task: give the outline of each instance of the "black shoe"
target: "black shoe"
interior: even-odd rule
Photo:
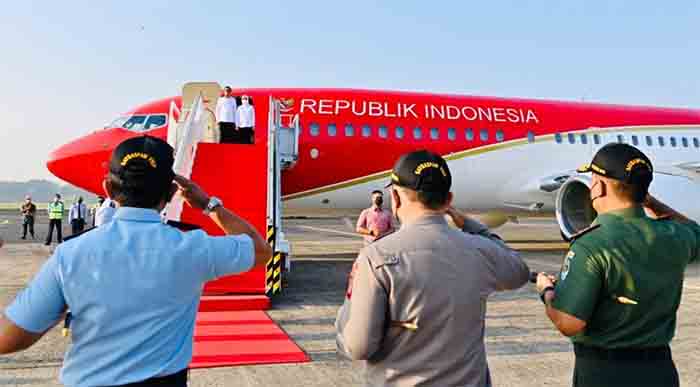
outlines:
[[[52,243],[48,242],[43,243],[47,246],[51,246],[49,245]]]
[[[22,236],[21,239],[24,240],[26,239],[26,236]]]

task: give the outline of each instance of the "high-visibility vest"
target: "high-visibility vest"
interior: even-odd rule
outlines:
[[[48,205],[49,215],[49,219],[62,219],[64,211],[64,204],[61,202],[55,203],[53,202]]]

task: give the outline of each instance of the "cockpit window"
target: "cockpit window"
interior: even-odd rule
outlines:
[[[133,115],[126,121],[122,125],[123,128],[134,131],[140,131],[144,130],[144,124],[146,120],[147,116],[143,115]]]
[[[125,120],[121,125],[112,125],[112,127],[121,127],[129,130],[138,132],[151,130],[165,125],[167,120],[167,116],[162,114],[157,115],[134,115]],[[116,119],[113,124],[118,123]]]
[[[121,116],[115,119],[107,125],[106,124],[105,128],[118,128],[123,127],[123,124],[127,121],[129,117],[127,116]]]
[[[164,126],[167,120],[165,115],[152,115],[148,117],[148,118],[145,125],[145,130],[148,130]]]

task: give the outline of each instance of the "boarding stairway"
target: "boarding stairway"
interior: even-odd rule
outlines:
[[[184,84],[182,94],[182,112],[174,104],[171,108],[168,132],[168,141],[176,150],[175,171],[200,184],[206,192],[221,199],[226,207],[252,224],[268,240],[274,251],[265,268],[259,267],[249,272],[221,278],[206,284],[204,291],[205,296],[219,295],[216,299],[204,297],[201,306],[204,310],[239,308],[244,309],[266,309],[272,297],[280,295],[283,290],[283,274],[291,268],[290,257],[290,247],[282,229],[282,204],[281,191],[282,171],[293,167],[298,159],[299,117],[290,120],[291,125],[283,126],[281,116],[282,103],[271,96],[255,100],[255,113],[254,144],[221,144],[214,113],[221,86],[216,82],[193,82]],[[200,227],[213,236],[223,234],[214,223],[200,212],[192,209],[175,199],[166,210],[168,219]],[[222,303],[225,298],[231,301]]]

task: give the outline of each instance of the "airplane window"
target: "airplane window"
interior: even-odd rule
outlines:
[[[575,144],[575,135],[573,133],[569,133],[567,136],[568,138],[568,142],[571,144]]]
[[[580,140],[582,144],[586,144],[588,143],[588,139],[586,134],[581,134],[580,136]]]
[[[422,137],[422,131],[420,127],[415,127],[413,131],[413,135],[415,139],[421,139]]]
[[[448,128],[448,139],[452,141],[454,141],[456,138],[456,132],[455,128]]]
[[[653,146],[653,140],[651,136],[646,136],[646,142],[647,146]]]
[[[481,129],[480,132],[480,137],[481,141],[488,141],[489,137],[488,129]]]
[[[346,137],[350,137],[354,136],[354,128],[351,124],[347,124],[345,127],[345,135]]]
[[[144,126],[144,130],[149,130],[164,126],[165,125],[167,120],[167,116],[163,114],[159,114],[157,115],[152,115],[148,117]]]
[[[380,137],[383,138],[387,138],[388,136],[388,130],[386,126],[383,125],[379,127],[379,131],[378,132]]]
[[[617,135],[617,142],[620,143],[624,143],[625,141],[625,139],[623,135]]]
[[[693,143],[696,148],[699,148],[700,146],[700,140],[697,139],[699,138],[693,138]]]
[[[555,141],[558,143],[562,143],[562,135],[560,133],[556,133],[555,136]]]
[[[336,124],[332,123],[330,124],[329,124],[327,128],[329,137],[330,136],[336,136],[337,132],[337,129]]]
[[[465,131],[465,137],[467,141],[473,141],[474,139],[474,134],[473,129],[469,128],[468,127]]]
[[[676,147],[677,145],[676,138],[674,137],[670,137],[670,143],[672,147]]]
[[[318,124],[316,123],[311,123],[310,126],[310,134],[313,136],[318,136],[320,132],[320,128]]]
[[[431,128],[430,131],[430,136],[432,140],[437,140],[439,137],[439,132],[438,128]]]
[[[135,115],[133,116],[132,116],[126,121],[122,124],[122,127],[129,130],[135,131],[139,131],[143,130],[145,120],[146,120],[147,116],[143,115]]]
[[[665,147],[665,142],[663,137],[659,136],[658,139],[659,146],[663,147],[664,145]]]
[[[363,125],[362,128],[362,135],[363,137],[367,137],[371,136],[371,127],[368,125]]]
[[[401,139],[405,138],[404,137],[404,132],[405,132],[403,127],[396,127],[395,130],[395,134],[396,138]]]
[[[593,135],[594,143],[597,145],[599,145],[601,141],[600,138],[601,137],[597,134],[595,134]]]
[[[107,125],[106,124],[105,128],[122,128],[124,123],[130,118],[127,116],[122,116],[115,119]]]
[[[504,132],[501,130],[497,130],[496,134],[496,138],[497,142],[503,142],[505,138],[504,137]]]
[[[530,130],[527,134],[527,139],[529,143],[534,143],[535,141],[535,134],[531,131]]]
[[[638,137],[639,136],[633,135],[631,137],[633,145],[637,146],[639,144]]]
[[[684,137],[681,139],[683,147],[687,147],[686,148],[689,146],[688,139],[685,137]]]

